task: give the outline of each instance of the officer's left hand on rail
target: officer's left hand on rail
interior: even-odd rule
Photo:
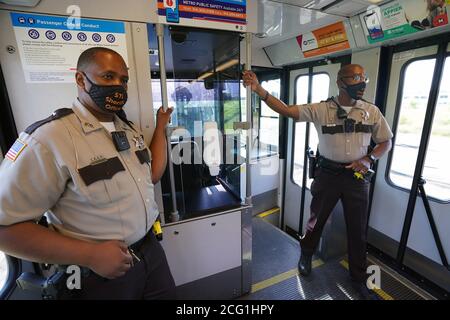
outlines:
[[[170,122],[170,118],[172,113],[174,109],[170,107],[165,111],[164,111],[163,107],[160,107],[157,112],[157,126],[162,126],[164,129]]]

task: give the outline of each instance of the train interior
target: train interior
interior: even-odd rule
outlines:
[[[140,127],[148,144],[154,131],[156,112],[162,105],[174,107],[168,138],[169,163],[160,182],[154,188],[163,230],[162,242],[180,299],[237,299],[237,300],[358,300],[364,298],[353,288],[348,274],[347,238],[342,204],[337,204],[325,226],[313,260],[309,278],[298,274],[299,240],[310,216],[311,180],[308,176],[308,153],[319,148],[315,126],[277,115],[256,95],[242,85],[242,71],[252,68],[264,88],[289,105],[316,103],[338,94],[336,75],[342,66],[350,63],[363,65],[370,80],[363,98],[379,107],[394,133],[392,150],[375,164],[375,177],[371,181],[368,225],[368,262],[379,276],[380,286],[374,290],[380,300],[447,300],[450,292],[450,170],[447,167],[448,146],[450,144],[450,2],[416,0],[248,0],[208,1],[222,4],[244,3],[246,23],[233,23],[179,18],[179,21],[171,21],[162,0],[137,0],[125,6],[121,0],[79,1],[74,8],[70,0],[0,0],[0,121],[1,162],[20,132],[30,124],[46,117],[60,107],[68,107],[76,97],[71,60],[88,46],[96,46],[95,39],[86,45],[76,30],[52,44],[51,32],[57,37],[64,27],[34,26],[30,19],[60,21],[80,9],[78,17],[86,23],[118,24],[107,43],[123,55],[129,67],[127,117]],[[22,290],[15,281],[25,271],[43,275],[42,265],[0,254],[0,299],[42,299],[40,290]],[[184,0],[178,0],[180,13],[187,6]]]

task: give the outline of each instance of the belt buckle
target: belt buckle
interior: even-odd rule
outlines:
[[[148,235],[148,232],[147,234],[137,241],[131,245],[129,247],[136,251],[139,251],[144,243]]]
[[[146,239],[147,235],[145,236],[128,247],[129,252],[132,257],[138,262],[140,262],[143,255],[140,252],[143,245]]]
[[[129,248],[128,250],[131,256],[132,256],[132,260],[131,265],[134,266],[134,258],[137,262],[137,263],[141,262],[141,260],[138,256],[134,251],[133,249]]]

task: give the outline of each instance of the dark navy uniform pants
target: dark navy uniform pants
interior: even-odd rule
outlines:
[[[98,275],[91,271],[88,276],[81,277],[81,290],[67,290],[62,294],[61,299],[75,299],[88,300],[92,299],[99,300],[103,299],[128,300],[159,300],[176,299],[175,288],[175,284],[169,268],[165,254],[160,244],[151,231],[146,237],[139,249],[135,249],[134,251],[141,261],[134,260],[134,265],[124,276],[114,279],[106,279]]]
[[[313,198],[311,204],[311,215],[306,227],[306,232],[300,241],[302,252],[308,255],[312,255],[318,245],[323,228],[330,214],[340,199],[342,201],[347,229],[347,235],[349,266],[350,274],[353,280],[360,282],[364,281],[367,277],[366,273],[367,263],[366,251],[367,233],[367,226],[370,182],[363,180],[358,180],[353,177],[353,171],[347,170],[337,174],[326,169],[321,168],[316,170],[316,177],[311,186],[311,191]]]

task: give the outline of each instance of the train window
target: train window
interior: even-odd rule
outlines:
[[[161,93],[160,72],[165,71],[168,101],[169,106],[175,107],[171,117],[171,127],[184,128],[171,136],[172,155],[182,155],[173,159],[173,176],[167,168],[161,180],[161,184],[164,212],[168,221],[172,221],[172,199],[176,198],[177,208],[180,220],[205,215],[217,210],[240,206],[242,181],[240,171],[247,156],[245,130],[234,130],[234,123],[242,121],[246,101],[241,99],[242,90],[240,56],[240,34],[230,32],[174,26],[164,26],[165,69],[161,67],[154,52],[159,49],[153,25],[147,25],[150,54],[150,64],[152,79],[152,94],[154,110],[158,109],[161,104]],[[220,185],[225,192],[210,193],[210,187]],[[200,201],[197,195],[208,194],[208,200]]]
[[[241,95],[246,92],[241,89],[239,57],[239,37],[235,34],[227,32],[190,28],[181,28],[174,26],[164,27],[165,64],[167,80],[168,105],[175,108],[171,118],[171,125],[185,128],[193,138],[203,135],[202,125],[206,122],[217,122],[219,130],[225,133],[234,134],[233,123],[241,121],[242,100]],[[160,70],[158,58],[158,43],[153,24],[147,24],[149,43],[149,48],[151,48],[150,61],[152,76],[152,93],[154,112],[156,117],[156,111],[162,104],[159,74]],[[184,39],[178,39],[175,35],[183,35]]]
[[[306,128],[306,124],[302,122],[300,123],[296,123],[295,131],[294,148],[294,156],[293,181],[297,184],[301,186],[302,185],[303,173],[304,154],[305,144],[305,140],[304,136]],[[297,105],[306,104],[308,100],[309,84],[309,76],[307,75],[297,77],[295,90],[296,102]]]
[[[8,274],[8,266],[5,254],[2,252],[0,252],[0,292],[2,291],[6,283],[7,278]]]
[[[295,134],[294,157],[293,179],[296,184],[302,186],[303,176],[303,168],[305,144],[306,123],[302,122],[296,123]],[[316,103],[327,99],[329,94],[330,78],[328,74],[324,73],[313,74],[311,93],[312,103]],[[298,105],[307,103],[309,90],[308,75],[297,77],[296,88],[296,104]],[[318,135],[314,126],[310,124],[309,137],[309,147],[316,152],[318,145]],[[310,188],[313,179],[307,179],[307,188]]]
[[[214,84],[215,86],[219,86],[222,94],[220,102],[217,98],[217,90],[207,89],[208,85],[201,81],[194,82],[190,80],[167,79],[167,87],[169,106],[176,107],[177,112],[173,112],[171,122],[175,126],[180,126],[186,128],[192,136],[203,135],[202,131],[198,132],[193,129],[196,121],[206,122],[207,121],[215,121],[219,123],[221,115],[221,109],[220,104],[223,104],[223,124],[225,130],[233,130],[233,123],[241,120],[240,119],[239,88],[239,82],[223,80]],[[152,82],[152,90],[155,114],[158,108],[162,105],[161,96],[160,80],[155,78]]]
[[[395,135],[395,142],[389,174],[389,178],[394,185],[407,189],[411,187],[420,143],[423,126],[423,120],[425,117],[436,59],[426,59],[415,61],[409,64],[404,73],[402,94],[397,127]]]
[[[446,60],[434,117],[428,148],[423,171],[423,176],[427,182],[426,187],[427,195],[443,201],[450,201],[450,170],[448,170],[447,157],[442,155],[443,150],[442,146],[450,146],[450,89],[448,84],[450,83],[450,60],[449,56]]]
[[[308,75],[305,75],[298,77],[296,81],[296,104],[298,105],[305,104],[308,102],[309,84],[309,77]]]
[[[279,124],[279,115],[269,107],[267,105],[264,101],[261,101],[260,118],[258,134],[259,137],[258,142],[258,157],[273,154],[278,152]],[[264,89],[268,91],[274,96],[278,98],[280,97],[280,79],[271,79],[273,80],[262,81],[261,84]]]

